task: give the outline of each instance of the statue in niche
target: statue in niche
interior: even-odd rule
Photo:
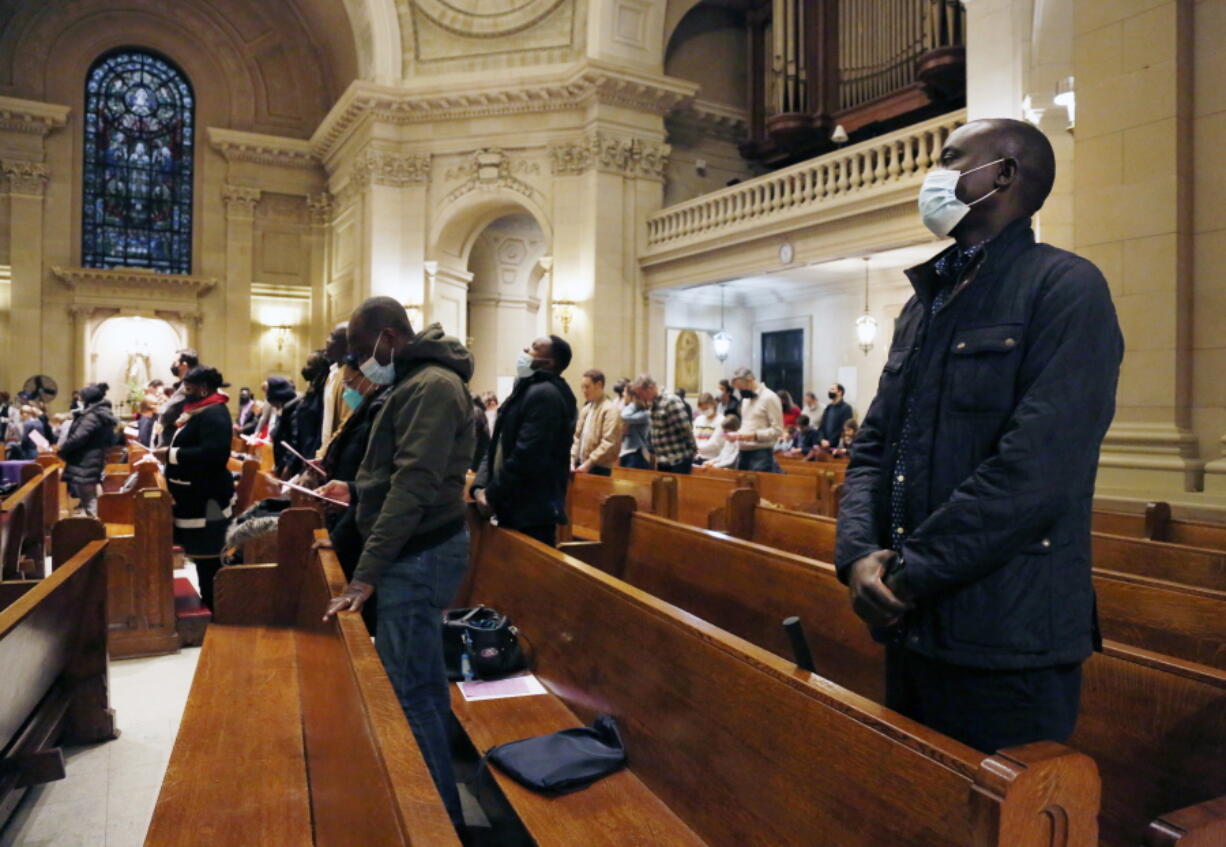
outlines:
[[[675,365],[676,383],[673,389],[683,389],[690,395],[697,395],[700,390],[700,341],[696,332],[692,330],[685,330],[679,333],[676,343],[676,358]]]
[[[130,411],[135,411],[139,406],[139,402],[144,396],[146,387],[151,379],[150,364],[150,356],[148,352],[137,351],[129,353],[125,374],[125,387],[128,391],[124,402],[128,404]]]

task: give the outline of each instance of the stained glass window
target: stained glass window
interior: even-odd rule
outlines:
[[[89,70],[85,94],[85,120],[82,263],[88,267],[142,267],[165,273],[191,274],[191,245],[194,127],[194,93],[184,74],[166,60],[146,52],[124,50],[103,55]]]

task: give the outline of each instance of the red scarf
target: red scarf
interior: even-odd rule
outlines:
[[[194,412],[211,405],[222,404],[228,403],[229,399],[228,395],[223,392],[218,391],[205,398],[184,404],[183,412]]]

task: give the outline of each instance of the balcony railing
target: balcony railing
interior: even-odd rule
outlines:
[[[647,252],[658,252],[703,238],[727,235],[766,223],[804,215],[825,207],[833,208],[894,188],[919,186],[925,172],[936,163],[940,149],[951,132],[966,121],[965,111],[958,111],[890,133],[694,199],[660,211],[647,219]]]

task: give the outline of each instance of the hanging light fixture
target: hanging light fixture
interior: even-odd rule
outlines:
[[[728,333],[724,327],[724,284],[720,284],[721,304],[720,330],[713,335],[712,339],[712,343],[715,356],[720,362],[724,362],[730,353],[732,342],[732,336]]]
[[[869,265],[870,257],[864,256],[864,264],[865,274],[864,279],[865,303],[864,312],[856,321],[856,332],[860,348],[867,355],[872,348],[876,337],[878,322],[869,312]]]

